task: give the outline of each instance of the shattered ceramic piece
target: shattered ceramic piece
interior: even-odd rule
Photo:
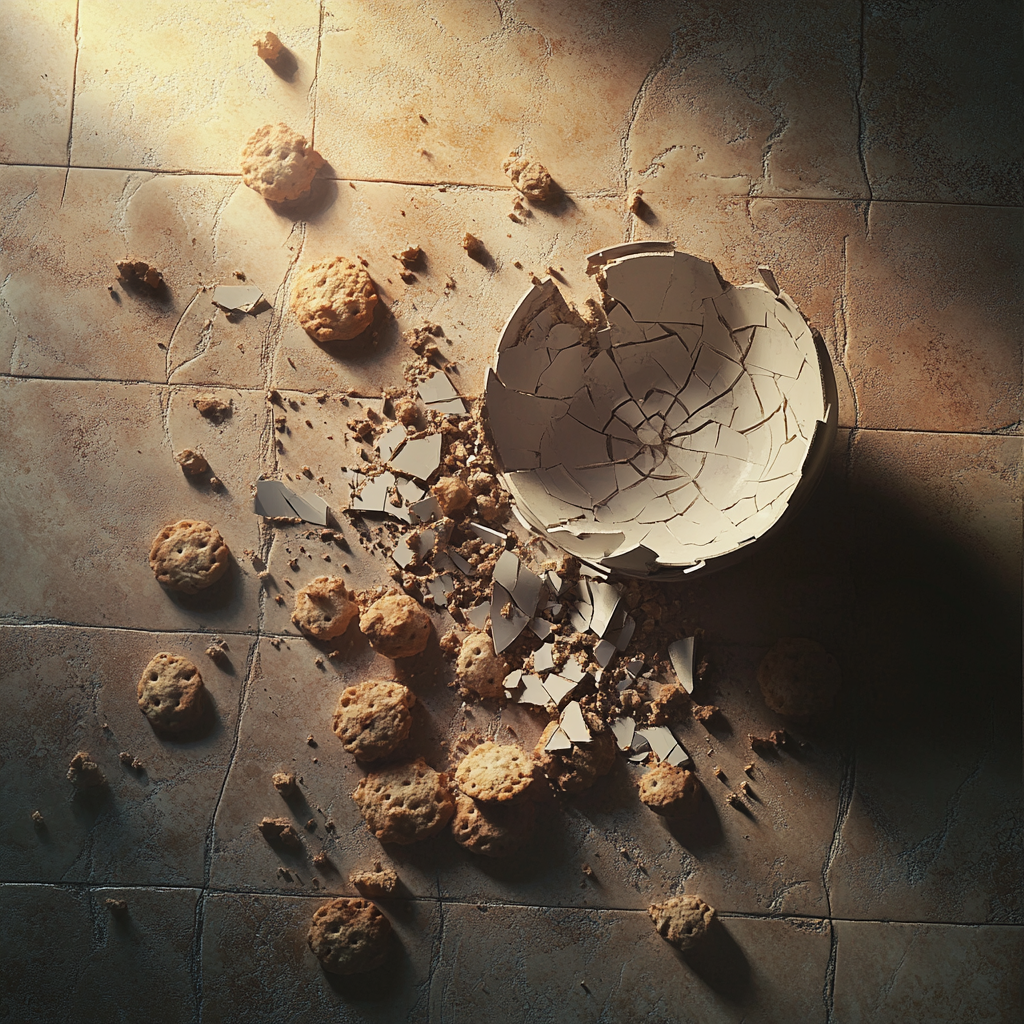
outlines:
[[[298,495],[280,481],[260,480],[256,484],[256,493],[254,501],[254,512],[266,518],[298,518],[315,525],[326,527],[329,508],[325,500],[313,493]]]
[[[213,292],[212,303],[228,313],[252,313],[261,302],[263,298],[263,291],[256,286],[238,285],[218,285]]]

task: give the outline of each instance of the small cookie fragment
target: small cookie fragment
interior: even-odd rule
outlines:
[[[384,897],[393,895],[397,888],[398,882],[398,877],[395,871],[389,867],[383,867],[379,861],[375,861],[373,870],[355,870],[350,873],[349,882],[365,896]]]
[[[225,402],[215,395],[207,394],[194,399],[192,403],[201,416],[218,425],[233,415],[233,407],[231,401]]]
[[[387,958],[392,925],[374,904],[364,899],[339,897],[319,907],[314,913],[307,938],[309,947],[325,971],[338,975],[351,975],[370,971],[382,965]]]
[[[273,774],[272,781],[274,788],[283,796],[288,796],[294,793],[296,789],[296,777],[294,773],[286,772],[278,772]]]
[[[584,712],[584,719],[592,736],[591,742],[583,744],[573,744],[570,751],[546,752],[544,748],[559,725],[557,720],[548,723],[533,752],[536,761],[542,771],[555,786],[567,794],[579,793],[591,787],[597,779],[610,771],[615,761],[617,747],[614,735],[595,714]]]
[[[230,552],[219,531],[204,521],[184,519],[166,526],[154,537],[149,556],[149,562],[158,582],[169,588],[192,595],[210,586],[223,576],[227,569]]]
[[[665,761],[659,761],[639,781],[639,793],[641,801],[655,813],[674,818],[691,817],[700,805],[703,794],[703,787],[694,773],[672,765]]]
[[[366,776],[353,793],[353,798],[371,832],[383,843],[393,843],[405,845],[432,837],[442,830],[453,814],[454,804],[445,774],[436,772],[420,757],[415,761],[388,766]]]
[[[648,912],[659,934],[667,941],[682,951],[690,950],[703,941],[716,919],[716,911],[698,896],[692,895],[685,895],[671,898],[664,902],[651,905]]]
[[[90,754],[85,751],[78,751],[70,762],[66,777],[77,789],[87,789],[104,785],[107,781],[98,765],[90,759]]]
[[[283,123],[265,125],[257,129],[247,141],[241,153],[241,168],[244,183],[269,201],[280,202],[297,199],[309,190],[316,173],[325,162],[304,137]]]
[[[372,761],[389,755],[408,737],[412,722],[410,709],[417,699],[410,689],[395,681],[371,680],[346,688],[341,694],[333,719],[333,730],[342,741],[346,750],[362,761]]]
[[[465,637],[461,645],[456,664],[457,677],[461,686],[484,698],[500,697],[503,692],[503,682],[508,673],[508,665],[504,658],[494,652],[493,641],[489,634],[481,631],[472,633]]]
[[[544,202],[554,197],[558,190],[549,172],[540,162],[530,157],[518,155],[514,151],[502,162],[502,169],[507,175],[516,189],[529,199]]]
[[[419,655],[426,647],[433,627],[429,614],[416,600],[406,594],[394,594],[378,599],[360,617],[359,626],[373,648],[386,657],[394,659]]]
[[[139,707],[154,729],[160,732],[174,734],[186,732],[196,727],[203,719],[205,708],[205,687],[197,667],[188,658],[161,651],[147,664],[136,687]]]
[[[31,815],[31,819],[36,827],[40,827],[44,826],[45,822],[44,816],[42,814],[39,810],[34,810]]]
[[[320,576],[296,592],[291,621],[301,631],[317,640],[326,640],[342,635],[358,613],[358,606],[344,579],[336,576]]]
[[[486,247],[481,239],[466,231],[461,238],[461,245],[469,257],[478,263],[485,264],[488,259],[488,253]]]
[[[258,57],[268,63],[272,63],[277,60],[283,50],[283,44],[278,36],[273,31],[265,31],[254,38],[253,45],[256,50]]]
[[[462,760],[455,771],[455,780],[461,792],[479,802],[506,802],[528,791],[535,782],[535,765],[532,757],[518,747],[510,744],[501,745],[491,742],[486,742],[479,745]]]
[[[128,258],[115,262],[120,280],[130,287],[144,287],[154,292],[160,291],[164,286],[164,280],[161,272],[154,266],[143,260]]]
[[[295,850],[301,850],[302,846],[300,838],[289,820],[283,817],[275,818],[264,817],[256,826],[270,845]]]
[[[818,642],[803,638],[785,638],[779,640],[760,662],[757,673],[758,682],[767,706],[783,716],[803,719],[830,709],[839,690],[841,678],[839,666],[833,657]]]
[[[431,491],[444,515],[448,516],[465,508],[473,498],[473,494],[468,485],[461,478],[448,476],[441,478],[431,487]]]
[[[311,338],[320,343],[355,339],[370,326],[378,300],[377,292],[371,278],[361,266],[342,256],[337,256],[311,264],[297,276],[291,299],[291,309],[302,327]]]
[[[203,455],[195,450],[186,448],[174,456],[176,462],[187,476],[200,476],[209,471],[209,463]]]
[[[128,905],[127,900],[108,898],[104,900],[104,907],[116,918],[123,918],[127,916],[128,912]]]
[[[535,825],[536,805],[532,800],[517,800],[500,803],[479,803],[465,795],[458,795],[456,802],[456,808],[451,827],[454,839],[472,853],[495,858],[509,856],[517,852],[531,836]]]
[[[655,698],[651,703],[650,714],[650,724],[657,725],[680,721],[691,706],[692,700],[683,687],[676,684],[663,684]]]

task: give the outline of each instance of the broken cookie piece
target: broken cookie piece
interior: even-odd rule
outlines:
[[[272,781],[274,788],[283,796],[287,797],[293,794],[296,790],[296,777],[294,773],[288,772],[278,772],[273,774]]]
[[[345,749],[361,761],[373,761],[392,754],[409,735],[412,723],[410,708],[415,704],[416,698],[412,691],[400,683],[384,680],[371,680],[346,688],[341,695],[333,719],[333,730],[342,741]]]
[[[758,667],[757,678],[766,704],[774,711],[787,717],[803,719],[830,710],[840,687],[840,669],[834,658],[818,642],[803,638],[785,638],[779,640],[763,658]]]
[[[90,759],[90,754],[85,751],[78,751],[70,762],[66,777],[75,787],[82,790],[105,785],[107,781],[98,765]]]
[[[186,448],[174,456],[175,461],[179,465],[186,476],[194,477],[202,475],[209,471],[209,463],[203,455],[192,449]]]
[[[372,604],[360,617],[359,626],[373,648],[380,654],[393,659],[411,657],[422,653],[426,646],[433,628],[430,616],[421,605],[408,595],[398,594],[383,597]]]
[[[291,822],[285,818],[273,818],[265,817],[258,823],[257,828],[270,845],[293,850],[302,850],[301,841]]]
[[[703,941],[716,920],[716,911],[698,896],[692,895],[685,895],[671,898],[664,902],[651,905],[648,912],[659,934],[667,941],[682,951],[690,950]]]
[[[489,254],[482,240],[467,231],[462,235],[461,244],[469,257],[475,261],[482,264],[486,264],[489,259]]]
[[[491,636],[484,632],[472,632],[462,641],[456,664],[457,678],[460,686],[484,698],[495,698],[501,696],[503,689],[503,682],[510,668],[504,658],[495,653]]]
[[[215,424],[219,425],[232,416],[233,408],[230,399],[227,403],[211,394],[207,394],[193,400],[192,404],[202,416]]]
[[[254,38],[253,45],[256,50],[258,57],[268,63],[272,63],[278,59],[284,47],[279,37],[273,31],[265,31]]]
[[[693,772],[671,765],[666,761],[659,761],[641,779],[639,785],[640,800],[655,813],[676,819],[690,818],[697,812],[703,797],[703,787]]]
[[[389,867],[382,867],[380,861],[375,861],[372,870],[355,870],[350,873],[349,882],[365,896],[378,897],[386,897],[394,894],[398,885],[398,877],[395,871]]]
[[[127,287],[145,288],[153,292],[160,292],[165,286],[162,274],[156,267],[143,260],[129,258],[115,262],[119,278]]]
[[[367,972],[381,966],[387,958],[390,946],[391,924],[374,904],[364,899],[339,897],[319,907],[314,913],[307,938],[308,946],[327,973],[345,976]]]
[[[549,172],[540,162],[530,157],[518,155],[513,151],[502,163],[502,169],[507,175],[516,189],[529,199],[540,202],[548,201],[556,195],[558,190]]]
[[[342,256],[337,256],[311,264],[297,276],[291,299],[291,309],[307,334],[320,344],[336,341],[352,340],[361,334],[370,326],[378,300],[377,291],[370,277],[361,266]]]
[[[334,576],[321,576],[314,579],[311,583],[297,591],[291,620],[301,631],[314,639],[322,641],[342,635],[358,613],[358,607],[343,578]]]
[[[257,129],[244,145],[241,155],[242,182],[271,202],[281,202],[297,199],[309,191],[315,174],[325,162],[304,137],[282,123],[265,125]]]

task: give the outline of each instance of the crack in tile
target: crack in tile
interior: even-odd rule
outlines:
[[[867,201],[864,214],[864,224],[868,239],[870,236],[870,212],[873,199],[873,189],[867,164],[866,151],[866,124],[863,106],[863,93],[866,74],[866,0],[861,0],[860,9],[858,66],[858,80],[854,95],[854,100],[858,123],[857,144],[858,159],[867,191]]]
[[[73,64],[72,87],[69,108],[68,136],[66,150],[66,170],[59,207],[62,208],[65,196],[70,173],[73,142],[74,119],[75,105],[77,90],[77,70],[81,47],[80,26],[80,10],[81,0],[76,0],[75,18],[74,25],[75,51]]]

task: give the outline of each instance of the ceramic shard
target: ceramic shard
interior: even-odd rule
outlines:
[[[636,724],[634,718],[628,717],[613,718],[609,724],[620,750],[625,751],[631,749],[633,739],[636,729]]]
[[[560,727],[567,737],[574,743],[589,743],[592,739],[592,735],[584,719],[581,706],[578,701],[570,701],[561,713],[559,720]]]
[[[327,526],[327,516],[329,508],[325,500],[314,494],[299,495],[279,481],[257,480],[254,512],[268,518],[298,518],[315,525]]]
[[[441,454],[441,434],[432,434],[423,438],[408,440],[404,442],[390,460],[390,466],[394,471],[417,479],[426,481],[439,466]]]
[[[243,313],[250,314],[258,307],[263,298],[263,291],[257,287],[245,285],[217,285],[213,292],[212,303],[228,313]]]

